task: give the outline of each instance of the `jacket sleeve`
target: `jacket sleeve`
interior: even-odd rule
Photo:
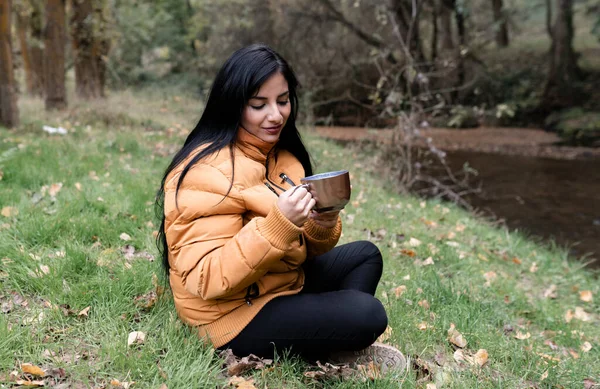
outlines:
[[[174,188],[165,192],[165,210],[166,220],[165,231],[169,247],[171,268],[179,274],[186,290],[206,300],[223,298],[241,291],[261,278],[275,262],[280,260],[298,237],[302,230],[289,221],[274,204],[266,217],[256,217],[243,226],[243,214],[247,211],[240,190],[234,186],[230,188],[230,181],[219,169],[208,165],[199,165],[190,170],[178,193],[176,207]]]
[[[342,228],[341,218],[339,216],[336,225],[332,228],[327,228],[319,226],[318,224],[311,219],[308,219],[304,225],[304,235],[307,246],[307,257],[310,258],[323,254],[333,249],[340,239]]]

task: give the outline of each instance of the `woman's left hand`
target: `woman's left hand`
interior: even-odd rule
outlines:
[[[315,223],[322,227],[328,228],[332,228],[336,225],[339,213],[339,211],[333,211],[320,213],[315,211],[311,211],[309,218],[315,221]]]

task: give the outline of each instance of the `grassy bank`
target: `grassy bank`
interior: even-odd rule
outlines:
[[[22,127],[12,131],[0,129],[0,304],[0,387],[13,387],[15,379],[36,378],[24,373],[28,362],[46,370],[45,386],[84,387],[186,388],[227,386],[227,379],[221,376],[221,361],[177,320],[168,291],[162,291],[153,235],[157,227],[152,201],[164,168],[198,116],[201,104],[183,96],[155,93],[136,94],[125,92],[113,94],[107,102],[82,104],[62,113],[45,114],[41,100],[21,100]],[[411,371],[374,380],[316,381],[303,374],[315,369],[295,360],[278,360],[273,367],[248,373],[257,388],[344,388],[367,387],[377,388],[422,387],[435,383],[437,388],[584,387],[584,382],[600,382],[599,288],[597,279],[559,249],[543,247],[518,234],[491,225],[449,205],[395,195],[375,173],[368,160],[306,132],[306,138],[320,171],[343,168],[351,169],[354,193],[351,203],[344,213],[344,242],[360,239],[373,239],[385,255],[384,279],[377,293],[388,309],[391,329],[385,342],[397,345],[412,359]],[[42,124],[67,128],[67,135],[51,135],[42,131]],[[128,345],[128,335],[136,330],[145,333],[145,340]]]

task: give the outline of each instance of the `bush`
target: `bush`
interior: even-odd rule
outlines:
[[[575,146],[592,146],[600,144],[600,112],[593,112],[585,111],[580,108],[574,108],[553,113],[545,119],[545,129],[556,132],[563,140],[567,144]]]

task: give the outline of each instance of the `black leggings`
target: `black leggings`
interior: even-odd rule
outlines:
[[[337,247],[325,254],[306,261],[303,267],[306,277],[304,288],[299,294],[275,298],[265,305],[253,320],[244,328],[240,334],[220,349],[230,348],[236,356],[246,356],[252,354],[266,358],[272,358],[276,352],[281,355],[286,351],[309,360],[315,360],[323,358],[333,351],[353,351],[362,349],[373,343],[387,328],[387,315],[380,301],[375,298],[374,294],[382,273],[383,264],[380,251],[373,243],[366,241],[359,241]]]

